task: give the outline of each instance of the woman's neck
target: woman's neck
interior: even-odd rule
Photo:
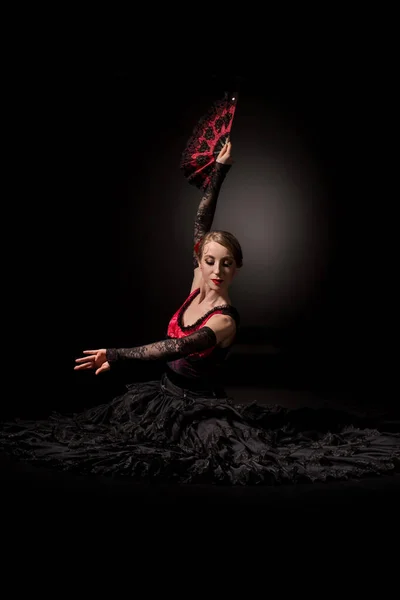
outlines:
[[[230,300],[227,293],[222,294],[217,292],[217,291],[212,289],[205,284],[201,284],[200,287],[200,291],[198,299],[198,303],[200,303],[210,307],[217,306],[223,304],[230,304]]]

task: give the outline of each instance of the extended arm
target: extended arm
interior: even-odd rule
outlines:
[[[218,314],[211,317],[208,322],[210,326],[205,326],[193,333],[182,338],[170,338],[146,345],[129,348],[114,348],[83,351],[84,357],[76,359],[75,370],[96,369],[96,375],[110,369],[110,365],[118,361],[131,360],[164,360],[168,361],[187,356],[211,348],[234,335],[236,330],[236,325],[234,320],[231,316]]]
[[[96,375],[102,372],[109,370],[112,363],[119,361],[130,360],[172,360],[213,347],[218,342],[219,332],[216,333],[210,328],[206,326],[193,333],[183,338],[171,339],[167,339],[146,345],[129,348],[116,348],[92,350],[87,350],[83,351],[84,357],[76,359],[76,365],[73,370],[79,370],[96,369]]]
[[[117,361],[124,360],[172,360],[205,350],[213,346],[217,343],[217,337],[213,330],[206,326],[199,330],[183,338],[167,339],[142,346],[130,348],[115,348],[106,350],[106,359],[110,364]]]

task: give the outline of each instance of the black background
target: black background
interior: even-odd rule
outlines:
[[[243,318],[237,349],[227,365],[227,383],[298,389],[350,390],[360,402],[395,403],[389,388],[393,318],[389,290],[393,283],[393,239],[389,233],[395,212],[394,194],[384,191],[388,168],[383,164],[390,157],[391,79],[368,55],[347,51],[299,56],[293,51],[272,61],[267,53],[252,62],[238,52],[236,58],[189,66],[177,56],[140,59],[134,50],[110,55],[99,50],[52,69],[27,63],[22,71],[11,73],[8,94],[12,110],[9,122],[15,131],[10,152],[13,185],[5,210],[6,255],[13,258],[5,267],[11,314],[10,368],[4,371],[16,390],[2,405],[13,412],[83,407],[107,399],[128,379],[157,376],[163,365],[147,364],[128,374],[107,374],[101,377],[73,371],[74,361],[83,349],[112,346],[134,346],[164,338],[168,320],[188,294],[191,282],[191,235],[199,193],[185,182],[179,168],[180,157],[195,122],[215,99],[227,89],[241,88],[232,134],[235,163],[221,194],[215,226],[225,228],[224,211],[234,206],[239,239],[249,239],[258,215],[249,208],[266,208],[248,200],[248,182],[255,181],[277,147],[284,155],[286,131],[296,139],[301,155],[311,162],[320,186],[312,204],[300,203],[303,225],[311,223],[317,237],[304,256],[310,266],[318,255],[319,269],[302,287],[298,271],[289,298],[281,295],[283,310],[277,309],[281,292],[265,268],[247,264],[246,289],[238,278],[232,296]],[[258,291],[252,294],[252,276]]]

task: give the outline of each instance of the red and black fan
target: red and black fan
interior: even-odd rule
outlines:
[[[202,190],[206,189],[210,181],[217,157],[224,144],[229,137],[231,130],[237,102],[237,94],[233,93],[225,93],[224,98],[215,102],[204,116],[197,123],[182,155],[181,163],[180,167],[189,183]]]

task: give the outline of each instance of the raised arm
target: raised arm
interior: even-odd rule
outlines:
[[[210,231],[213,223],[217,202],[222,184],[226,176],[232,165],[231,150],[231,143],[229,140],[221,150],[216,160],[215,168],[209,184],[203,196],[200,201],[194,224],[194,240],[193,244],[194,248],[199,243],[206,233]],[[198,262],[195,250],[193,256],[193,262],[194,268],[198,267]]]

